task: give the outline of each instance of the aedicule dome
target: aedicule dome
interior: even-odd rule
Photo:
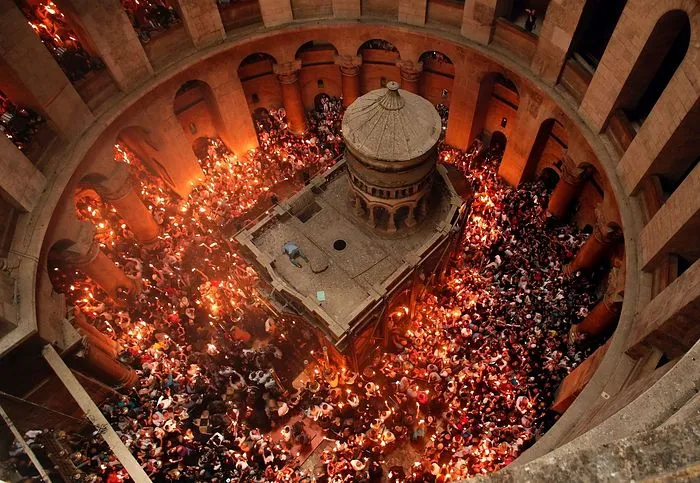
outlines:
[[[432,187],[431,181],[435,170],[437,158],[437,145],[441,131],[441,120],[434,106],[424,98],[400,89],[398,83],[392,81],[384,88],[372,91],[360,97],[349,106],[343,118],[342,131],[346,146],[346,155],[352,188],[352,200],[359,216],[365,217],[373,227],[387,226],[388,233],[396,232],[396,218],[403,221],[399,226],[412,227],[427,214],[427,199]]]
[[[398,82],[387,82],[387,88],[378,89],[370,92],[357,99],[346,111],[342,124],[342,131],[348,149],[356,155],[378,161],[410,161],[423,155],[437,144],[441,131],[441,120],[435,108],[427,99],[399,88]]]

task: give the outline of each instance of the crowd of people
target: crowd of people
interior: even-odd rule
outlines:
[[[37,133],[41,125],[45,122],[45,118],[26,106],[19,106],[15,104],[0,89],[0,132],[4,133],[10,141],[14,143],[20,150],[26,151],[32,139]]]
[[[181,20],[177,12],[173,6],[164,0],[121,0],[122,5],[128,16],[141,42],[145,43],[149,42],[152,36],[159,32],[165,31],[174,25],[180,24]]]
[[[140,247],[115,210],[88,191],[76,199],[79,216],[96,224],[100,245],[143,289],[127,306],[113,301],[80,272],[53,266],[52,282],[98,328],[121,344],[120,361],[138,371],[138,384],[102,405],[103,412],[154,481],[343,481],[442,482],[494,471],[508,464],[552,424],[556,416],[548,410],[559,382],[594,349],[596,341],[566,337],[572,324],[580,321],[595,301],[595,277],[563,276],[563,267],[586,239],[573,225],[554,223],[543,216],[549,194],[542,181],[511,188],[496,176],[502,152],[477,144],[467,153],[440,145],[440,162],[454,164],[465,175],[475,194],[462,239],[443,279],[427,273],[414,318],[403,307],[391,314],[395,329],[389,350],[380,352],[359,374],[322,356],[317,340],[303,321],[271,316],[255,289],[258,275],[239,254],[233,236],[248,214],[278,201],[274,190],[283,183],[297,189],[318,172],[331,166],[342,152],[342,101],[323,96],[309,118],[309,130],[301,138],[288,133],[283,109],[256,115],[260,147],[239,157],[231,154],[219,140],[211,139],[201,160],[203,176],[188,199],[179,199],[124,146],[116,146],[116,159],[132,164],[143,197],[163,231],[156,245]],[[102,465],[98,478],[119,482],[127,476],[120,466]],[[305,382],[295,389],[290,381],[303,372]],[[439,110],[444,121],[448,115],[444,106]]]
[[[105,65],[100,58],[92,55],[86,50],[75,31],[66,18],[54,2],[48,0],[35,3],[23,2],[20,5],[22,11],[32,28],[36,33],[71,81],[77,81],[83,78],[91,71],[104,69]]]

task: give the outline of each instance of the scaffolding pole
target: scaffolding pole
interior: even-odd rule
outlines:
[[[0,404],[0,414],[7,425],[37,470],[40,476],[45,483],[51,483],[51,479],[44,469],[34,452],[24,439],[23,436],[14,424],[2,406]]]
[[[102,437],[125,469],[136,483],[149,483],[151,480],[133,455],[121,440],[87,392],[76,378],[52,345],[46,345],[41,353],[83,411],[90,422],[99,429]]]

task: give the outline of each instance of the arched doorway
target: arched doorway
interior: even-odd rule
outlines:
[[[400,53],[396,47],[390,42],[382,39],[372,39],[363,43],[358,50],[357,54],[362,56],[363,67],[361,70],[361,80],[362,92],[365,93],[385,86],[388,81],[400,81],[400,69],[396,64],[400,59]]]
[[[189,142],[193,143],[198,137],[225,137],[223,123],[217,103],[212,89],[206,82],[196,79],[183,83],[177,92],[173,101],[174,112]]]
[[[262,107],[268,109],[278,108],[283,105],[280,87],[278,82],[274,74],[273,67],[277,62],[274,57],[266,53],[257,52],[249,55],[242,60],[237,71],[251,114],[257,109]]]
[[[553,118],[549,118],[542,122],[527,161],[521,180],[524,181],[531,180],[539,165],[544,162],[554,161],[551,164],[557,160],[562,159],[568,146],[568,139],[566,131],[563,125],[557,120]]]
[[[502,156],[505,151],[507,144],[507,138],[505,134],[501,131],[496,131],[492,133],[491,138],[489,143],[489,147],[492,153]]]
[[[420,94],[435,105],[443,105],[449,107],[450,99],[450,94],[452,91],[454,82],[455,70],[452,60],[444,53],[437,51],[429,51],[423,53],[419,58],[419,62],[421,62],[423,67],[421,75]]]
[[[571,43],[570,57],[574,57],[577,61],[586,65],[593,70],[597,68],[625,7],[628,0],[588,0],[585,5],[578,25]]]
[[[296,51],[295,58],[301,62],[302,68],[299,72],[299,80],[304,106],[307,111],[315,108],[315,98],[320,94],[325,94],[339,98],[342,92],[340,71],[335,63],[335,59],[338,54],[337,50],[331,42],[314,40],[305,43]]]
[[[539,179],[544,185],[546,189],[552,191],[559,181],[560,177],[558,173],[551,167],[546,167],[540,172]]]

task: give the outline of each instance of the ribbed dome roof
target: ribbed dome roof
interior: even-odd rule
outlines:
[[[441,122],[438,112],[429,101],[418,95],[399,89],[398,82],[387,82],[387,87],[372,91],[360,97],[347,108],[342,123],[342,131],[346,144],[354,151],[368,158],[386,161],[406,161],[414,159],[426,153],[438,142],[441,131]]]

